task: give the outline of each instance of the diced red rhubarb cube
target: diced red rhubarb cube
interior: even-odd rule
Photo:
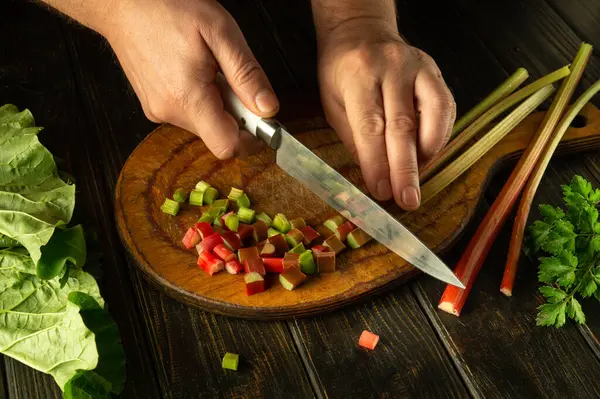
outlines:
[[[305,246],[317,244],[321,243],[323,240],[322,236],[314,229],[310,226],[307,226],[300,230],[303,233],[304,237],[304,244]]]
[[[252,224],[253,232],[253,237],[256,242],[264,241],[267,237],[267,232],[269,227],[264,221],[260,220],[259,220]]]
[[[286,253],[283,259],[283,262],[284,270],[290,267],[295,267],[300,268],[299,263],[299,258],[300,254],[294,253]]]
[[[240,263],[235,259],[234,259],[225,263],[225,267],[226,271],[230,274],[236,274],[240,273],[243,269]]]
[[[343,242],[345,241],[348,234],[355,229],[356,229],[356,227],[352,222],[348,221],[346,221],[338,227],[335,233],[335,234],[339,239],[339,240]]]
[[[320,252],[328,252],[332,251],[329,247],[322,245],[316,245],[311,248],[311,251],[312,249],[313,253]]]
[[[199,256],[198,260],[198,264],[207,274],[212,275],[224,269],[225,265],[224,261],[214,255],[208,251],[203,251]]]
[[[252,258],[246,259],[243,261],[244,269],[245,273],[249,273],[254,272],[258,273],[262,276],[266,275],[266,270],[262,260],[259,256],[259,258]]]
[[[260,274],[255,272],[252,272],[245,275],[244,278],[245,282],[246,294],[248,296],[265,291],[265,285],[264,278]]]
[[[275,246],[275,252],[276,256],[281,257],[283,257],[287,252],[290,248],[283,234],[278,234],[268,238],[268,242]]]
[[[200,235],[201,239],[203,239],[213,234],[214,232],[213,228],[212,227],[209,223],[205,222],[199,222],[194,225],[194,226]]]
[[[243,241],[248,238],[252,236],[254,231],[253,227],[250,225],[242,223],[239,223],[238,230],[237,234],[241,241]]]
[[[258,258],[256,259],[260,258],[260,256],[257,248],[255,247],[249,247],[245,248],[240,248],[238,251],[238,257],[239,261],[243,264],[244,260],[249,259]]]
[[[221,236],[217,233],[213,233],[212,235],[208,236],[202,240],[201,244],[203,249],[206,251],[212,251],[217,245],[222,244],[223,244],[223,240]]]
[[[233,211],[229,211],[231,212],[226,213],[221,216],[221,223],[222,227],[226,230],[230,230],[227,228],[226,221],[225,223],[227,216],[235,214],[235,212]]]
[[[195,228],[191,227],[187,230],[187,231],[182,240],[183,245],[186,249],[190,249],[198,244],[201,240],[200,235],[196,230]]]
[[[236,233],[231,231],[227,231],[222,235],[223,243],[224,245],[232,251],[236,251],[243,246],[240,239]]]
[[[274,257],[275,255],[275,247],[273,244],[266,242],[260,252],[260,256],[263,258],[267,258]]]
[[[283,272],[284,268],[283,263],[283,258],[263,258],[263,264],[265,269],[267,273],[279,273]]]
[[[236,255],[223,244],[218,244],[213,250],[213,252],[220,258],[226,262],[236,258]]]

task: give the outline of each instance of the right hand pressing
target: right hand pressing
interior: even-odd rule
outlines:
[[[257,152],[263,143],[247,132],[239,129],[233,117],[225,111],[219,89],[214,83],[217,71],[221,70],[235,93],[252,112],[263,117],[271,117],[277,112],[279,104],[267,78],[248,46],[235,20],[220,4],[212,0],[163,0],[159,1],[117,1],[116,9],[111,14],[111,21],[102,32],[112,46],[121,65],[140,101],[146,116],[154,122],[167,122],[185,129],[200,136],[211,152],[221,160]]]

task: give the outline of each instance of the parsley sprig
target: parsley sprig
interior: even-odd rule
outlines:
[[[528,253],[537,255],[540,262],[537,279],[544,284],[538,289],[547,301],[538,308],[536,324],[540,326],[553,326],[560,327],[564,325],[567,317],[581,324],[585,323],[585,315],[577,297],[587,298],[592,296],[600,301],[600,223],[598,219],[599,213],[597,207],[600,202],[600,189],[593,189],[591,183],[580,176],[575,176],[569,185],[562,186],[565,209],[548,205],[540,205],[539,209],[544,219],[535,221],[529,228],[528,244],[526,248]]]

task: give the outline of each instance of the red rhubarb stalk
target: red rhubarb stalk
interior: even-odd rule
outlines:
[[[533,169],[544,147],[560,118],[565,105],[566,107],[580,78],[591,51],[591,46],[584,44],[580,49],[572,65],[571,73],[563,82],[533,141],[528,147],[510,176],[507,182],[487,213],[467,247],[457,265],[454,272],[464,285],[466,289],[461,289],[452,285],[447,286],[438,305],[439,309],[454,315],[459,316],[478,273],[494,241],[505,222],[521,191]]]
[[[519,205],[517,216],[514,223],[507,260],[500,289],[503,294],[507,296],[512,296],[513,289],[518,263],[523,241],[526,224],[535,194],[550,160],[560,141],[574,119],[582,109],[600,89],[600,80],[586,90],[568,111],[562,119],[551,140],[545,148],[541,159],[539,163],[535,168],[530,179],[525,187],[522,198]]]
[[[283,263],[283,258],[276,258],[270,257],[272,258],[264,258],[262,259],[264,267],[267,273],[279,273],[283,272],[284,268]]]

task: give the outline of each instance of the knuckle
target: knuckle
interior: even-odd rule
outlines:
[[[386,120],[386,132],[391,135],[395,137],[402,138],[415,138],[417,128],[415,118],[410,116],[406,114],[398,114],[394,115]]]
[[[398,176],[413,176],[418,174],[418,167],[416,163],[412,162],[404,162],[391,166],[392,171],[393,169],[393,174],[397,175]]]
[[[377,137],[385,135],[385,125],[386,123],[383,115],[379,113],[373,112],[362,116],[358,124],[359,134],[369,137]]]
[[[372,65],[373,59],[372,49],[365,45],[358,45],[358,46],[350,50],[345,54],[344,59],[345,62],[342,64],[348,64],[354,66],[354,68],[358,70],[362,69],[367,68]]]
[[[432,98],[432,106],[434,109],[442,111],[448,114],[454,114],[456,111],[456,104],[453,97],[449,93],[445,94],[438,95]]]
[[[242,86],[257,80],[262,73],[262,69],[256,60],[252,58],[248,58],[239,61],[237,69],[233,77],[233,80],[237,85]]]
[[[145,114],[150,120],[156,119],[167,122],[170,121],[171,113],[170,107],[167,102],[163,101],[150,101],[147,108],[143,109]]]

